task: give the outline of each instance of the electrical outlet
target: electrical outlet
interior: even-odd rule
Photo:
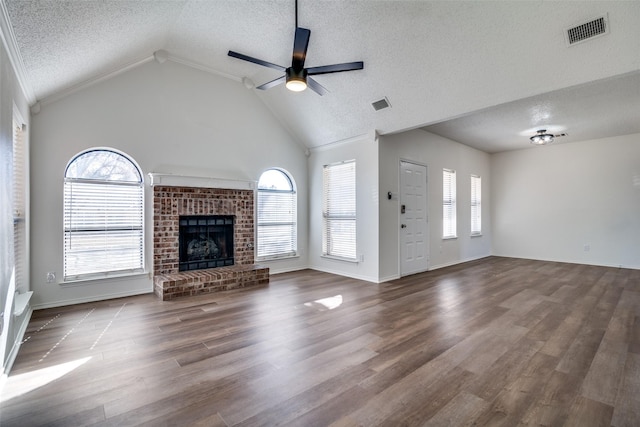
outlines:
[[[54,283],[56,279],[56,275],[55,272],[48,272],[46,275],[46,282],[49,283]]]
[[[585,252],[589,252],[590,250],[590,244],[584,244],[584,246],[583,247]]]

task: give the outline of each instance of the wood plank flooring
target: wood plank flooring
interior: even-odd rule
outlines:
[[[460,426],[465,425],[640,426],[640,270],[621,269],[494,257],[415,275],[379,285],[310,270],[272,276],[270,286],[164,302],[147,295],[34,312],[12,372],[1,394],[0,419],[1,426],[280,426]]]

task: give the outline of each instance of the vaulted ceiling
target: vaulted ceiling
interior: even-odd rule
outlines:
[[[316,80],[330,91],[323,97],[309,90],[294,94],[281,85],[266,91],[250,88],[294,136],[310,148],[353,138],[375,130],[382,135],[420,127],[488,152],[495,152],[528,147],[528,136],[538,129],[567,132],[566,142],[640,132],[640,1],[442,1],[298,0],[298,25],[311,30],[306,66],[314,66],[364,60],[364,70],[316,76]],[[228,49],[284,66],[290,66],[295,26],[295,0],[155,0],[151,1],[103,0],[74,1],[0,0],[4,38],[14,47],[19,77],[31,104],[38,102],[44,107],[72,91],[124,69],[151,60],[155,51],[166,51],[169,59],[241,82],[261,84],[280,76],[278,71],[227,56]],[[565,38],[568,28],[602,16],[606,18],[608,33],[569,47]],[[386,97],[392,107],[377,111],[370,104]]]

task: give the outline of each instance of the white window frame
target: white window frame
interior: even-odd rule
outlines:
[[[482,204],[481,177],[478,175],[470,175],[471,188],[470,213],[471,217],[470,222],[471,236],[482,236]]]
[[[456,171],[451,169],[443,168],[443,232],[442,239],[453,239],[457,238],[457,212],[456,189]]]
[[[72,158],[65,169],[64,182],[64,221],[63,225],[64,235],[63,261],[64,267],[63,282],[70,282],[126,276],[143,273],[145,264],[144,225],[144,184],[143,175],[140,168],[134,160],[126,154],[111,148],[92,148],[78,154]],[[100,151],[115,154],[126,165],[130,167],[129,172],[136,176],[136,180],[108,178],[97,179],[85,176],[71,176],[70,167],[85,155]]]
[[[323,223],[322,256],[354,262],[357,262],[357,241],[356,237],[357,231],[356,188],[356,160],[350,160],[323,166]]]
[[[271,168],[264,171],[258,182],[257,199],[257,211],[256,220],[257,226],[256,239],[257,243],[256,250],[256,260],[261,261],[293,257],[297,256],[297,194],[294,180],[288,172],[279,168]],[[261,182],[266,173],[279,172],[288,183],[289,188],[266,188]]]

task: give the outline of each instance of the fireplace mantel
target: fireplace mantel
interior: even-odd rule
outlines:
[[[254,190],[257,184],[253,181],[247,181],[208,177],[192,176],[180,175],[165,173],[155,173],[153,172],[148,174],[150,179],[149,183],[151,187],[158,186],[181,187],[204,188],[232,189],[241,190]]]

